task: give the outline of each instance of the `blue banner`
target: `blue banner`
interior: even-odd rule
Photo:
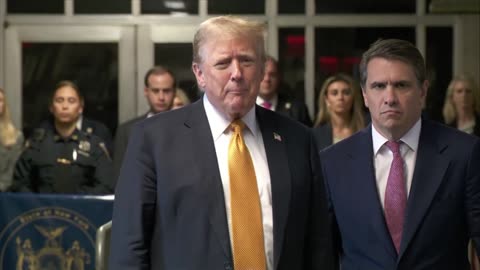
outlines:
[[[5,270],[95,270],[95,248],[96,232],[98,228],[112,219],[113,196],[50,195],[26,193],[0,193],[0,269]]]

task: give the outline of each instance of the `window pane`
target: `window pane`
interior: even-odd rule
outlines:
[[[279,0],[278,5],[279,3],[278,10],[279,14],[304,14],[305,12],[305,1],[303,0],[296,1],[288,0]]]
[[[476,0],[453,1],[437,0],[426,0],[426,10],[430,13],[456,14],[480,14],[480,1]]]
[[[452,54],[453,56],[453,32],[451,27],[427,27],[427,43],[426,56],[427,74],[430,84],[426,102],[426,111],[431,119],[442,121],[442,108],[447,87],[452,77],[453,69]]]
[[[116,43],[22,43],[23,60],[23,74],[22,111],[24,129],[27,134],[49,115],[48,109],[50,98],[56,84],[62,80],[72,80],[78,85],[85,98],[84,116],[103,122],[113,131],[116,127],[118,119],[118,47]]]
[[[264,14],[265,6],[265,0],[245,0],[241,1],[221,0],[208,0],[208,13],[211,14]]]
[[[81,14],[131,14],[131,0],[74,0],[74,13]]]
[[[377,0],[360,1],[356,0],[315,0],[317,13],[369,13],[373,14],[384,13],[415,13],[416,4],[414,0],[391,1]]]
[[[7,13],[24,13],[29,14],[27,13],[36,14],[64,14],[64,0],[46,0],[42,1],[22,0],[7,0]]]
[[[394,38],[406,40],[415,44],[415,28],[393,27],[387,27],[383,28],[320,28],[316,29],[315,38],[315,46],[316,50],[315,55],[316,87],[315,92],[315,100],[317,100],[318,93],[324,80],[330,76],[340,72],[346,73],[352,75],[355,79],[359,79],[358,65],[360,62],[363,52],[369,48],[370,44],[380,38],[385,39],[390,38]],[[315,104],[315,110],[317,110],[317,104]]]
[[[184,90],[192,102],[198,99],[200,94],[196,85],[196,80],[191,68],[192,62],[192,43],[157,43],[155,46],[155,65],[161,65],[169,68],[176,75],[177,81],[177,86]]]
[[[279,88],[279,93],[301,100],[305,100],[304,80],[305,72],[305,35],[304,28],[281,28],[279,31],[279,69],[281,72],[281,80]]]
[[[198,0],[168,0],[164,1],[152,0],[141,0],[141,14],[176,14],[181,13],[194,14],[198,14]]]

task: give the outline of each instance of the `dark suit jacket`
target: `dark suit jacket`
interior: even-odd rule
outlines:
[[[480,137],[480,115],[476,114],[475,117],[475,124],[473,132],[473,134],[479,137]],[[454,120],[450,125],[451,127],[456,128],[457,126],[456,120]]]
[[[407,213],[399,255],[397,255],[386,225],[382,208],[378,196],[373,163],[373,152],[371,126],[321,152],[323,171],[327,186],[327,196],[329,200],[329,208],[334,228],[338,233],[335,243],[341,254],[342,270],[359,269],[379,270],[390,269],[408,270],[431,269],[441,270],[468,269],[467,252],[468,239],[473,237],[477,250],[480,250],[480,139],[428,120],[422,120],[422,125],[412,184],[407,205]]]
[[[313,126],[312,125],[312,121],[309,115],[307,107],[305,103],[295,100],[291,100],[280,95],[278,97],[278,101],[275,111],[288,116],[300,122],[309,127]]]
[[[233,269],[233,264],[222,184],[213,140],[202,99],[189,106],[152,117],[138,123],[132,132],[116,191],[113,218],[110,264],[112,270],[148,269],[175,270],[206,270]],[[263,137],[271,179],[274,238],[274,270],[310,269],[330,269],[331,257],[326,208],[323,180],[318,178],[320,174],[318,157],[310,131],[295,121],[257,106],[256,115]]]
[[[111,132],[106,125],[98,121],[83,117],[82,122],[82,131],[93,134],[99,137],[104,140],[105,145],[110,155],[113,155],[114,148],[113,147],[113,143],[112,134]]]
[[[115,136],[114,146],[115,152],[113,158],[113,170],[114,174],[112,180],[112,187],[115,187],[120,171],[122,163],[127,147],[130,134],[133,126],[138,122],[144,119],[146,119],[146,115],[143,115],[136,118],[130,120],[118,126]]]
[[[312,130],[317,146],[318,149],[321,150],[333,144],[333,132],[331,124],[329,122],[314,128]]]

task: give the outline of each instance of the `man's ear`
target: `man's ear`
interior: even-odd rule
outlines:
[[[192,62],[192,70],[195,75],[199,89],[205,89],[206,84],[203,71],[202,70],[200,66],[200,64],[194,62],[193,64]]]
[[[423,83],[422,88],[423,93],[422,96],[424,98],[426,98],[428,91],[429,85],[430,87],[430,82],[427,80],[426,79]]]

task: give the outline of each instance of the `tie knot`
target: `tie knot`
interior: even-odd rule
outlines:
[[[262,104],[263,107],[267,109],[271,109],[272,107],[272,106],[271,102],[267,101],[264,101]]]
[[[386,145],[393,153],[395,155],[400,153],[400,147],[401,141],[388,141],[385,143]]]
[[[242,131],[245,127],[245,123],[241,120],[239,119],[235,119],[237,120],[232,121],[230,125],[231,129],[236,133],[240,133],[240,135]]]

